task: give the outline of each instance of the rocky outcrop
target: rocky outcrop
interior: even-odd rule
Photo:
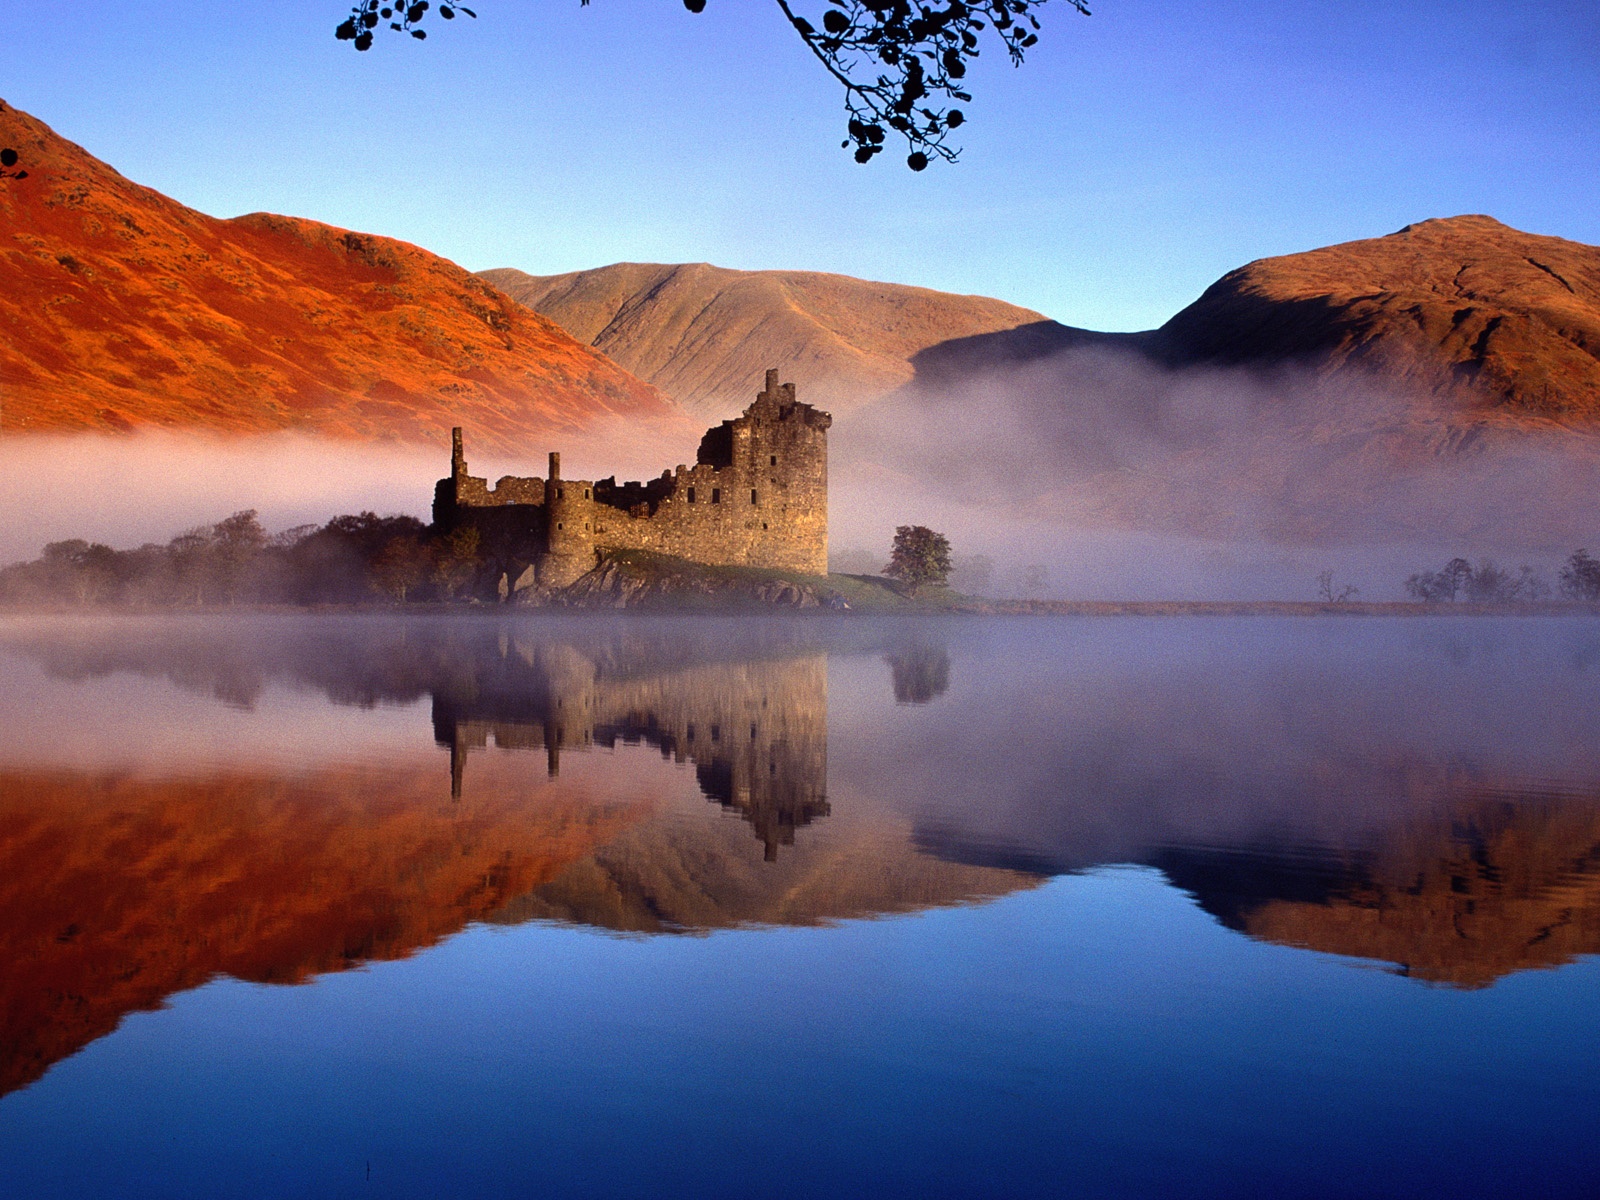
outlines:
[[[657,555],[629,554],[608,557],[569,586],[553,589],[528,587],[515,591],[513,598],[519,604],[542,607],[693,610],[786,609],[846,610],[851,607],[840,593],[808,577],[787,578],[781,575],[752,569],[718,568]]]

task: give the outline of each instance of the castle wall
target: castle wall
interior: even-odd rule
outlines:
[[[793,384],[778,384],[776,371],[768,371],[767,386],[742,416],[707,431],[694,466],[682,465],[645,484],[561,479],[558,455],[552,455],[549,479],[504,477],[490,490],[485,479],[469,476],[458,437],[454,449],[452,479],[442,481],[436,493],[435,522],[445,529],[467,521],[479,528],[491,570],[515,580],[533,563],[540,585],[565,586],[594,566],[601,551],[632,549],[651,551],[711,565],[746,566],[819,574],[827,572],[827,433],[832,417],[796,400]]]

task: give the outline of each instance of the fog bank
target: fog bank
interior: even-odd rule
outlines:
[[[1516,413],[1478,409],[1351,372],[1329,377],[1302,370],[1165,369],[1133,353],[1092,346],[1029,363],[922,379],[834,425],[833,546],[886,551],[895,525],[917,522],[948,533],[957,554],[992,558],[997,578],[1043,566],[1050,580],[1040,595],[1077,599],[1236,598],[1311,599],[1322,569],[1362,589],[1362,599],[1400,599],[1403,578],[1458,554],[1551,571],[1571,550],[1600,542],[1592,498],[1600,494],[1600,437]]]
[[[256,509],[263,526],[272,531],[325,522],[337,514],[365,511],[430,518],[434,483],[449,472],[450,447],[405,443],[366,443],[295,433],[226,437],[195,433],[143,432],[128,434],[29,435],[0,437],[0,565],[36,557],[45,543],[78,537],[123,549],[168,540],[178,533],[245,509]],[[530,447],[526,458],[475,453],[470,429],[465,441],[471,471],[493,482],[504,474],[545,475],[549,449],[563,452],[563,473],[571,477],[651,477],[682,460],[685,448],[654,445],[618,426],[568,438],[560,445]]]

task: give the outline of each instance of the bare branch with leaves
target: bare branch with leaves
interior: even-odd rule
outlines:
[[[963,105],[973,101],[964,81],[986,38],[1002,47],[1015,66],[1039,40],[1039,12],[1049,0],[815,0],[807,12],[799,0],[774,0],[785,19],[845,92],[846,137],[841,144],[863,165],[882,153],[888,140],[902,138],[908,150],[906,163],[919,172],[936,159],[955,163],[960,153],[949,137],[967,121]],[[372,47],[375,32],[387,29],[422,41],[427,35],[422,25],[432,11],[449,20],[459,13],[475,18],[475,11],[453,3],[394,3],[390,0],[357,0],[348,18],[337,27],[336,36],[363,51]],[[1088,0],[1061,0],[1080,14],[1089,15]],[[691,13],[703,13],[708,0],[682,0]]]

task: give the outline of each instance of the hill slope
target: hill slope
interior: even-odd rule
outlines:
[[[1157,330],[1132,334],[1099,333],[1045,321],[1007,331],[958,338],[923,350],[914,362],[918,383],[938,388],[1073,350],[1126,352],[1171,367],[1311,368],[1325,376],[1356,368],[1366,377],[1403,385],[1408,394],[1444,399],[1453,407],[1501,409],[1507,418],[1536,417],[1585,422],[1600,418],[1600,247],[1516,230],[1488,216],[1467,215],[1419,222],[1392,234],[1256,261],[1228,273]]]
[[[621,264],[555,276],[533,276],[509,268],[480,272],[484,279],[657,386],[701,417],[720,419],[740,410],[765,367],[779,366],[808,402],[840,415],[911,380],[913,355],[940,342],[1041,322],[1040,314],[992,299],[805,271],[735,271],[704,264]]]
[[[346,437],[438,440],[454,423],[469,426],[476,445],[507,450],[541,434],[573,433],[616,422],[681,438],[694,431],[665,396],[459,267],[412,245],[267,213],[219,221],[128,180],[28,115],[0,103],[0,143],[19,149],[29,178],[0,180],[0,224],[6,284],[0,296],[0,429],[7,433],[161,426],[235,432],[300,429]]]
[[[1135,334],[1099,334],[1049,322],[947,342],[918,354],[914,382],[860,413],[836,437],[837,481],[877,489],[920,489],[932,505],[950,494],[1030,512],[1061,527],[1109,527],[1272,543],[1374,541],[1565,553],[1592,540],[1592,498],[1600,488],[1600,247],[1519,232],[1485,216],[1422,221],[1385,237],[1254,262],[1228,274],[1159,329]],[[939,512],[936,518],[979,538],[985,523]]]
[[[1390,235],[1254,262],[1225,276],[1159,330],[1159,351],[1175,363],[1270,364],[1309,359],[1328,370],[1354,364],[1425,389],[1539,416],[1593,420],[1600,416],[1600,247],[1517,231],[1485,215],[1421,221]]]

